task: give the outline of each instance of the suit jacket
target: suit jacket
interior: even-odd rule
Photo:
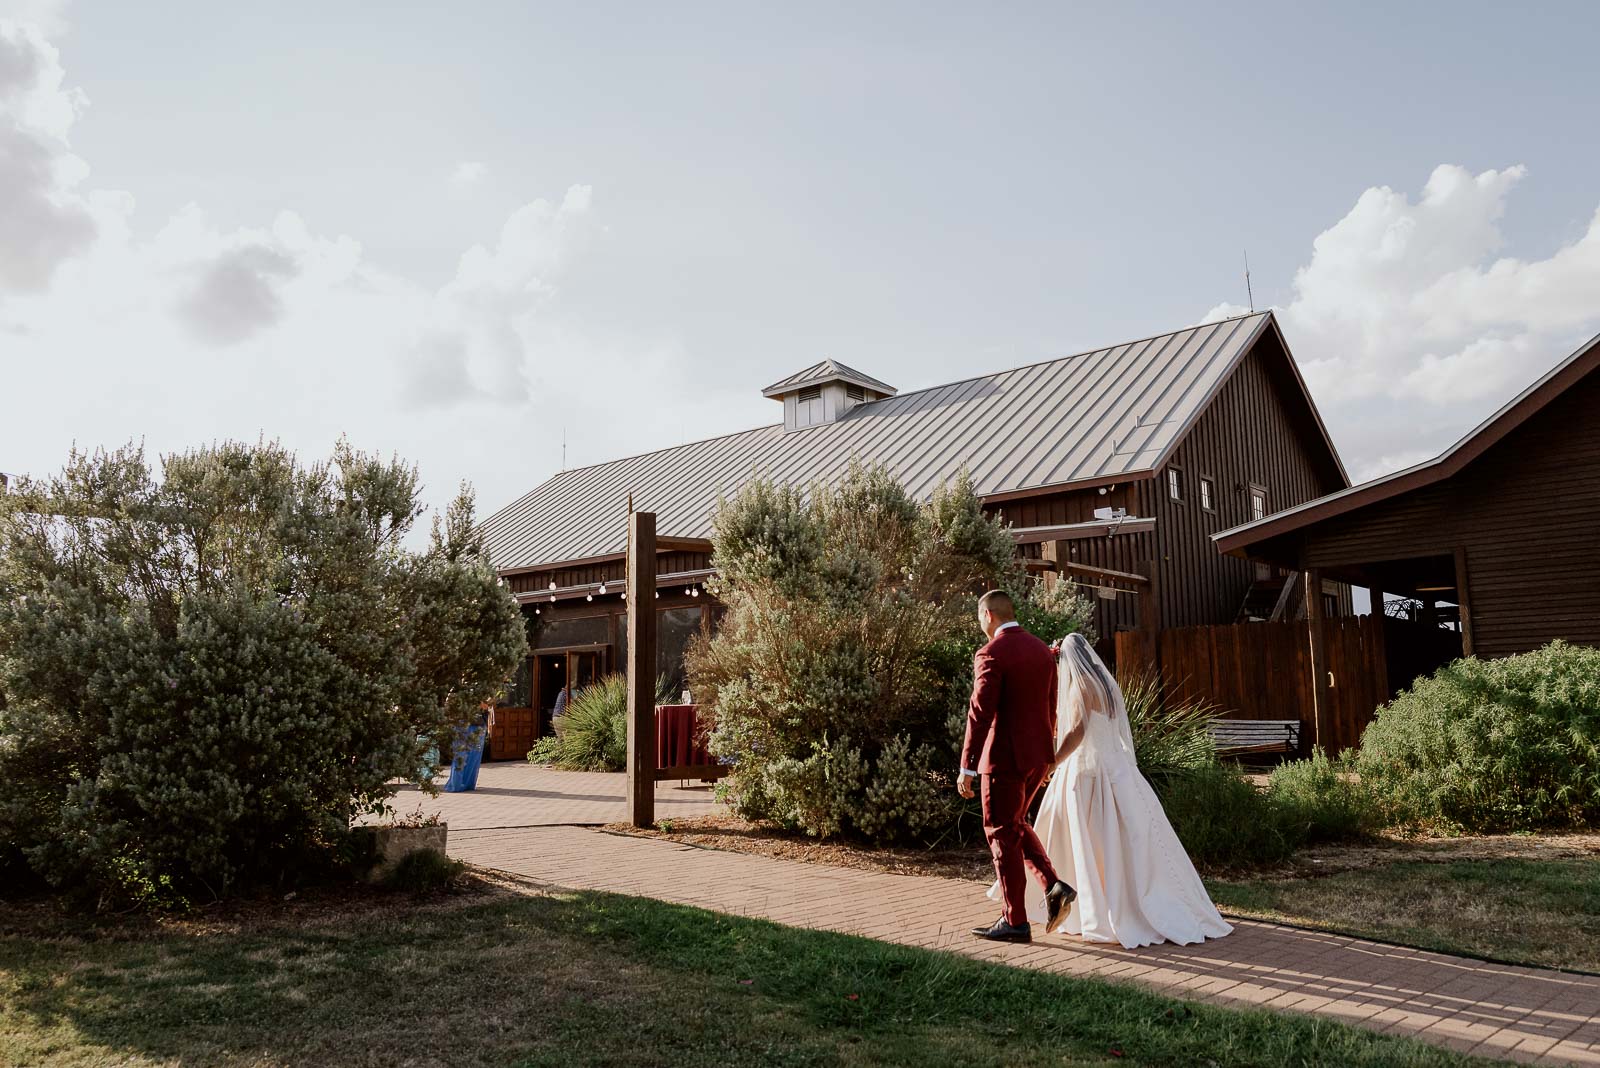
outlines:
[[[961,767],[984,773],[1023,773],[1048,765],[1055,753],[1057,678],[1055,658],[1048,645],[1018,626],[999,631],[975,656],[973,693],[970,701]]]

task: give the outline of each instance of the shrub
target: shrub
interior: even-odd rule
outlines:
[[[951,825],[961,807],[950,784],[970,682],[972,654],[981,638],[975,623],[975,596],[983,587],[1004,584],[1025,596],[1028,592],[1009,533],[985,512],[964,476],[920,506],[883,471],[857,467],[836,487],[816,486],[807,496],[757,480],[719,508],[714,525],[714,562],[722,576],[716,589],[728,610],[714,638],[693,644],[687,664],[716,755],[732,759],[737,769],[721,790],[745,818],[768,820],[815,835],[854,834],[880,841],[926,838]],[[1038,610],[1051,618],[1074,605],[1062,602]]]
[[[1384,805],[1390,820],[1450,830],[1492,831],[1591,825],[1600,815],[1600,650],[1556,642],[1532,652],[1498,660],[1461,659],[1420,680],[1380,710],[1364,733],[1357,765],[1362,778]]]
[[[1216,762],[1215,746],[1207,725],[1218,714],[1215,707],[1202,701],[1181,701],[1168,699],[1160,685],[1148,677],[1134,677],[1124,686],[1123,691],[1139,769],[1159,791],[1167,781],[1188,772],[1205,768]]]
[[[404,855],[384,879],[384,884],[390,888],[421,895],[438,893],[452,888],[466,871],[466,864],[435,849],[416,849]]]
[[[1215,867],[1248,867],[1282,861],[1291,855],[1298,842],[1274,804],[1233,766],[1214,761],[1182,771],[1169,778],[1159,792],[1167,816],[1185,849],[1197,864]]]
[[[517,608],[487,560],[463,490],[421,553],[404,546],[421,509],[414,470],[356,453],[341,442],[331,463],[305,467],[278,445],[221,445],[165,458],[159,480],[138,448],[71,458],[61,475],[0,496],[0,854],[19,850],[33,869],[58,887],[82,887],[107,903],[127,900],[161,906],[224,895],[242,886],[332,864],[354,815],[383,811],[399,780],[414,778],[431,744],[468,720],[500,690],[526,647]]]
[[[1358,778],[1352,754],[1346,753],[1331,761],[1319,747],[1309,759],[1285,762],[1273,771],[1268,785],[1267,800],[1277,811],[1278,817],[1298,845],[1359,839],[1378,829],[1382,820],[1369,788]]]
[[[626,767],[627,717],[627,677],[622,674],[612,674],[573,694],[563,712],[552,724],[556,735],[538,740],[528,754],[529,762],[554,765],[565,770],[586,771],[620,771]],[[657,680],[655,701],[663,704],[670,698],[671,680],[663,676]]]

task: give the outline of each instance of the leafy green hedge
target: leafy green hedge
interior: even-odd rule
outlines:
[[[1557,641],[1533,652],[1497,660],[1461,659],[1420,681],[1381,710],[1363,735],[1357,770],[1391,822],[1446,830],[1501,831],[1592,825],[1600,815],[1600,650]]]

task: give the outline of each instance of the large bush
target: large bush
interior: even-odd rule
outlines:
[[[715,636],[692,647],[688,667],[710,734],[710,749],[737,764],[725,790],[743,816],[769,820],[816,835],[855,834],[881,841],[927,837],[949,827],[958,807],[951,783],[976,645],[975,596],[986,585],[1028,591],[1011,537],[998,521],[985,513],[964,476],[922,506],[881,470],[855,468],[837,488],[816,486],[808,495],[757,480],[717,511],[714,538],[719,594],[728,610]],[[1039,608],[1035,618],[1066,632],[1085,617],[1080,605],[1064,602]]]
[[[277,445],[221,445],[165,458],[158,479],[139,448],[72,458],[59,477],[26,483],[0,498],[0,854],[17,853],[53,884],[97,891],[103,900],[221,895],[247,884],[282,879],[332,856],[355,816],[382,810],[397,778],[417,778],[430,747],[494,697],[527,647],[517,609],[490,566],[473,526],[470,496],[463,491],[420,553],[404,543],[420,514],[415,470],[354,452],[341,443],[330,463],[304,466]]]
[[[1600,817],[1600,650],[1557,642],[1530,653],[1497,660],[1462,659],[1447,665],[1382,708],[1364,733],[1357,766],[1363,782],[1385,804],[1390,820],[1452,830],[1488,831],[1591,825]]]

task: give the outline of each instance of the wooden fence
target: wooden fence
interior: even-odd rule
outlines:
[[[1144,632],[1121,632],[1116,635],[1117,674],[1125,681],[1141,674],[1158,676],[1169,697],[1204,701],[1217,707],[1224,718],[1301,720],[1304,745],[1319,744],[1331,754],[1355,745],[1376,708],[1390,698],[1382,619],[1361,615],[1323,621],[1327,663],[1332,685],[1325,689],[1321,739],[1316,737],[1316,718],[1310,662],[1310,624],[1306,621],[1264,622],[1184,628],[1162,631],[1153,638]]]

